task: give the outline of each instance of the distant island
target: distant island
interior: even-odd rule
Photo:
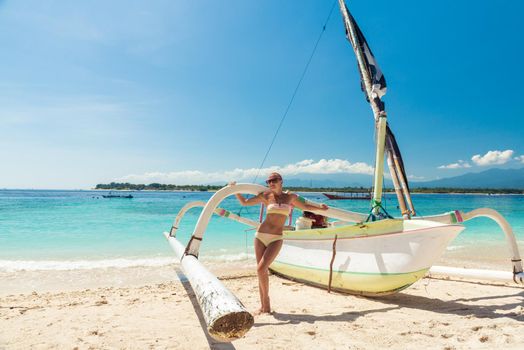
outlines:
[[[147,185],[143,184],[119,183],[112,182],[108,184],[97,184],[94,190],[111,190],[134,191],[200,191],[216,191],[224,186],[212,185],[180,185],[168,184],[152,183]]]
[[[120,183],[112,182],[108,184],[97,184],[94,190],[110,190],[133,191],[216,191],[226,185],[182,185],[154,183],[148,184],[142,184]],[[490,194],[524,194],[524,190],[520,189],[481,188],[473,188],[429,187],[416,187],[411,189],[411,193],[451,193],[462,194],[467,193]],[[359,187],[318,187],[290,186],[285,189],[297,192],[330,192],[353,193],[362,193],[371,192],[371,188]],[[394,192],[393,188],[385,188],[384,192]]]

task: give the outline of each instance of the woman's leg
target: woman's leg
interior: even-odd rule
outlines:
[[[259,281],[259,288],[262,306],[261,312],[271,312],[269,294],[269,275],[268,270],[269,266],[274,260],[278,254],[282,246],[283,242],[282,240],[278,240],[269,244],[265,249],[261,258],[257,263],[257,273]]]
[[[255,238],[254,241],[254,246],[257,264],[257,268],[258,267],[266,249],[266,247],[259,239]],[[259,294],[261,302],[261,307],[259,310],[259,314],[261,311],[262,313],[265,308],[264,297],[262,293],[262,289],[260,281],[260,275],[258,275],[259,285]]]

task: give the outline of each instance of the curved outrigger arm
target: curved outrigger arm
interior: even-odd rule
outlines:
[[[512,256],[511,260],[513,267],[513,280],[517,283],[517,278],[522,283],[524,283],[524,276],[522,262],[515,236],[511,227],[507,221],[501,214],[494,210],[489,208],[479,208],[469,212],[465,212],[457,210],[442,214],[433,216],[415,217],[411,219],[414,220],[421,219],[439,222],[447,224],[453,224],[467,221],[477,217],[486,217],[492,219],[497,223],[504,233]]]
[[[192,235],[185,250],[185,255],[191,255],[198,257],[200,245],[205,231],[212,215],[218,207],[219,203],[227,197],[234,194],[241,193],[256,195],[268,189],[264,186],[253,184],[236,184],[226,186],[217,191],[206,203],[199,217]]]
[[[177,215],[171,228],[169,232],[169,237],[176,237],[176,233],[179,227],[180,222],[183,217],[188,210],[198,207],[204,207],[207,203],[203,201],[194,201],[189,203],[188,203],[181,208]],[[214,211],[214,213],[222,217],[230,219],[244,224],[253,227],[257,227],[260,223],[257,221],[242,217],[227,210],[222,208],[217,207]]]
[[[218,205],[227,197],[234,194],[240,193],[256,195],[262,192],[267,191],[267,187],[255,184],[235,184],[226,186],[216,192],[206,203],[198,201],[189,203],[181,209],[176,218],[170,232],[170,236],[175,236],[181,219],[189,209],[203,205],[204,209],[202,210],[190,240],[185,250],[185,255],[192,255],[198,258],[200,243],[213,213],[238,221],[250,226],[255,227],[260,223],[249,219],[243,218],[224,209],[218,208]],[[313,210],[311,211],[328,217],[347,222],[361,222],[366,219],[367,215],[335,208],[330,208],[327,210]]]

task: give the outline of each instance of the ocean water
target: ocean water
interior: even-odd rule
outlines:
[[[101,191],[15,190],[0,190],[0,271],[35,270],[62,270],[138,266],[161,266],[174,262],[173,254],[162,233],[169,230],[178,211],[188,202],[198,200],[206,201],[213,194],[205,192],[133,192],[134,199],[103,199]],[[512,226],[521,247],[524,239],[524,196],[510,195],[476,195],[416,194],[412,198],[419,215],[433,215],[457,209],[467,211],[482,207],[493,208],[505,216]],[[203,260],[214,262],[230,262],[253,259],[253,230],[240,223],[214,216],[205,234],[200,255]],[[495,223],[488,219],[479,218],[465,223],[466,229],[449,247],[449,251],[461,251],[464,257],[491,251],[493,247],[505,247],[504,235]],[[333,206],[366,213],[369,209],[369,201],[331,201],[316,193],[304,193],[306,198]],[[200,213],[200,209],[191,209],[182,221],[177,235],[182,242],[187,242]],[[386,209],[393,215],[399,215],[395,195],[386,195]],[[241,209],[235,198],[231,197],[225,200],[220,206],[236,213]],[[259,215],[259,206],[242,208],[241,215],[257,220]]]

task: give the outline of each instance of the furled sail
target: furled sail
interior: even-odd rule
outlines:
[[[373,111],[376,124],[376,152],[374,186],[372,206],[373,214],[378,216],[381,205],[384,156],[385,151],[388,155],[388,164],[403,216],[408,217],[415,214],[410,197],[408,184],[401,155],[396,140],[387,123],[387,117],[382,99],[387,89],[386,80],[361,30],[345,4],[344,0],[338,0],[343,19],[347,38],[353,48],[357,58],[358,69],[361,77],[361,87]],[[406,200],[410,208],[406,208]]]
[[[356,35],[358,39],[358,42],[354,42],[347,27],[346,28],[346,37],[354,47],[358,45],[363,54],[365,66],[371,81],[371,98],[376,99],[376,98],[381,99],[386,94],[387,88],[385,77],[382,72],[364,36],[357,23],[345,5],[349,19],[354,25]],[[361,77],[361,86],[366,96],[366,98],[370,103],[369,97],[366,91],[362,74],[359,69]],[[381,109],[383,111],[383,104]]]

